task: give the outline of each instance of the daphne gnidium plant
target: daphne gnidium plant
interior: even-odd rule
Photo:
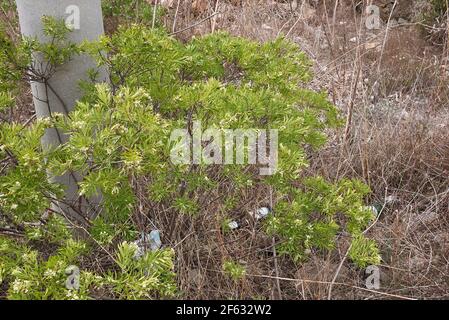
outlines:
[[[45,18],[46,32],[56,40],[44,45],[28,38],[16,44],[3,32],[0,37],[0,108],[5,109],[14,107],[20,80],[36,80],[37,75],[32,66],[32,53],[41,52],[54,70],[74,55],[87,54],[110,72],[110,82],[101,84],[88,81],[81,83],[84,95],[69,116],[58,114],[24,124],[14,121],[3,121],[0,125],[0,231],[8,230],[0,236],[0,281],[8,284],[8,298],[89,298],[101,291],[115,297],[134,299],[172,296],[177,294],[172,248],[149,252],[139,260],[134,259],[135,248],[131,243],[142,230],[134,217],[146,206],[153,208],[165,207],[175,226],[179,217],[213,215],[206,204],[213,201],[225,209],[241,202],[240,191],[260,187],[273,191],[273,214],[263,221],[261,231],[278,240],[278,252],[299,264],[310,255],[335,249],[338,234],[345,233],[353,240],[349,258],[360,267],[381,262],[376,243],[366,238],[364,231],[374,219],[372,211],[365,209],[363,202],[370,190],[361,181],[346,179],[331,183],[320,177],[306,177],[303,169],[308,166],[308,153],[326,144],[326,132],[340,125],[338,110],[327,99],[327,93],[310,90],[306,85],[313,78],[310,61],[297,45],[283,38],[261,43],[219,32],[182,43],[162,29],[136,25],[121,27],[117,32],[98,41],[74,45],[65,40],[68,30],[54,19]],[[174,165],[170,159],[172,130],[182,128],[190,130],[196,120],[207,128],[278,130],[278,167],[273,175],[261,177],[257,174],[256,165],[208,165],[204,163]],[[79,184],[79,197],[101,196],[101,201],[91,204],[98,213],[95,217],[86,216],[83,226],[53,210],[55,204],[65,199],[63,187],[47,179],[48,175],[57,176],[67,172],[79,172],[84,178]],[[43,149],[39,141],[47,128],[57,127],[68,135],[67,142],[50,149]],[[66,267],[83,264],[79,291],[71,291],[64,286]],[[101,272],[89,268],[95,254],[105,255],[111,266]],[[244,274],[241,268],[228,261],[224,267],[236,279]],[[211,195],[223,193],[222,184],[232,185],[232,192],[212,200]],[[162,230],[167,244],[174,237],[177,229]],[[89,234],[80,240],[73,238],[73,229],[81,229]],[[44,254],[40,248],[51,244],[51,251]],[[20,237],[20,242],[12,241],[10,237]]]

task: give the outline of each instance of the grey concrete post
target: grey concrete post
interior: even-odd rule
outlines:
[[[42,16],[50,16],[63,20],[74,29],[69,35],[68,40],[73,43],[79,43],[85,40],[95,41],[104,33],[101,5],[101,0],[16,0],[22,36],[35,37],[39,41],[44,43],[50,41],[43,31]],[[37,118],[47,117],[54,112],[65,114],[73,109],[77,100],[81,98],[82,93],[78,85],[81,80],[88,80],[87,71],[96,67],[95,62],[89,57],[85,55],[79,55],[73,57],[70,61],[57,68],[53,76],[49,79],[48,84],[33,82],[31,84]],[[82,212],[84,216],[92,216],[94,212],[89,212],[91,207],[86,201],[79,198],[77,183],[81,178],[77,173],[67,173],[65,176],[52,178],[67,187],[65,203],[59,203],[57,209],[82,223],[83,219],[77,212]],[[49,129],[42,140],[43,146],[47,147],[57,145],[67,139],[62,133],[55,129]],[[35,67],[47,65],[42,57],[36,56],[33,63]],[[107,79],[105,70],[100,70],[98,80],[103,82]]]

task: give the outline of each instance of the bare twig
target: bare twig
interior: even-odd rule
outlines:
[[[217,11],[205,18],[199,21],[194,24],[182,29],[175,32],[173,32],[169,35],[172,36],[178,34],[191,29],[201,24],[210,19],[216,15],[220,13],[220,12]]]
[[[215,31],[216,25],[216,21],[217,15],[215,15],[211,21],[211,33],[214,33]],[[214,11],[215,12],[213,13],[218,12],[219,1],[221,0],[216,0]]]
[[[175,12],[174,19],[172,27],[172,33],[175,33],[177,20],[179,11],[180,1],[182,0],[177,0],[177,4]]]

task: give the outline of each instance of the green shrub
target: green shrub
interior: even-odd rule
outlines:
[[[290,254],[295,261],[302,261],[310,255],[313,249],[329,250],[334,249],[336,236],[342,227],[338,222],[342,218],[337,215],[342,212],[344,218],[344,228],[353,236],[352,247],[350,258],[360,267],[365,267],[367,262],[374,264],[380,263],[380,257],[376,246],[373,242],[370,246],[365,246],[363,242],[364,238],[362,233],[373,220],[373,212],[363,204],[363,198],[369,193],[369,188],[358,181],[345,179],[333,184],[327,183],[321,178],[312,178],[305,181],[303,190],[291,190],[292,198],[277,202],[275,209],[276,215],[270,218],[268,222],[268,231],[275,235],[280,235],[284,241],[279,245],[279,254]]]

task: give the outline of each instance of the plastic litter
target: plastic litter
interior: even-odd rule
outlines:
[[[272,211],[270,208],[266,207],[263,207],[254,212],[250,212],[250,214],[254,219],[259,220],[260,220],[268,216]]]
[[[152,251],[153,251],[157,250],[161,248],[162,244],[160,237],[160,233],[159,230],[154,230],[152,231],[151,231],[149,236],[150,238],[150,247]]]
[[[153,230],[148,234],[142,233],[142,235],[140,239],[133,242],[137,247],[136,254],[135,252],[134,258],[138,259],[144,255],[149,248],[151,251],[155,251],[161,248],[162,244],[160,237],[160,231],[158,230]]]
[[[382,212],[383,208],[397,201],[398,201],[397,197],[393,195],[392,195],[385,197],[384,203],[375,203],[371,205],[366,206],[363,208],[371,210],[375,215],[377,217]]]
[[[233,221],[228,224],[228,225],[231,230],[234,230],[238,228],[239,226],[238,222],[237,221]]]
[[[379,214],[379,211],[377,207],[375,206],[366,206],[366,209],[368,209],[372,211],[376,216]]]
[[[396,202],[398,200],[396,196],[392,195],[388,196],[387,196],[385,200],[386,205],[387,204],[390,204]]]

